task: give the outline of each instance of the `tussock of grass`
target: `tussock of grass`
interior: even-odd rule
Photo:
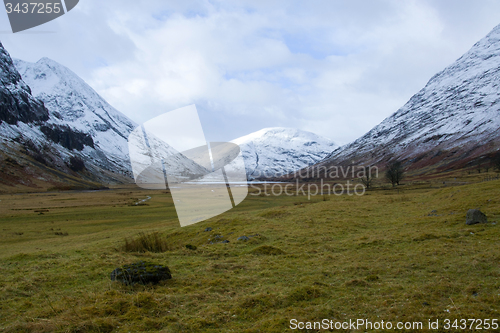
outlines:
[[[282,218],[290,214],[290,213],[283,209],[273,209],[262,212],[258,215],[261,217],[263,217],[269,219],[275,219]]]
[[[345,286],[350,287],[365,287],[369,285],[366,281],[358,279],[352,279],[354,280],[347,281],[345,284]]]
[[[305,301],[309,301],[324,295],[324,294],[320,289],[316,287],[306,286],[302,286],[300,287],[294,288],[291,292],[288,298],[288,301],[293,304],[295,302]]]
[[[148,252],[159,253],[168,251],[169,249],[166,238],[158,232],[154,232],[150,233],[140,233],[137,237],[130,239],[125,238],[125,243],[122,249],[126,252]]]
[[[259,247],[258,247],[251,251],[252,254],[259,255],[281,255],[286,253],[282,250],[278,248],[273,247],[273,246],[264,245]]]

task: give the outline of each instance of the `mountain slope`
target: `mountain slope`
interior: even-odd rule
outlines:
[[[61,127],[68,127],[75,131],[89,135],[93,141],[93,147],[87,146],[82,152],[85,158],[105,169],[130,175],[130,167],[127,142],[128,136],[136,126],[132,121],[111,106],[80,78],[67,68],[48,58],[43,58],[34,64],[15,59],[14,63],[24,80],[30,87],[34,96],[44,102],[51,115],[46,124],[50,129],[45,131],[46,135]]]
[[[34,64],[13,60],[0,43],[0,191],[25,191],[29,187],[37,188],[60,187],[95,187],[102,183],[131,182],[131,169],[128,157],[127,137],[135,126],[131,121],[110,106],[82,80],[66,68],[46,58]],[[22,71],[21,75],[15,65]],[[30,88],[29,84],[33,85],[34,89]]]
[[[416,94],[400,109],[359,139],[334,151],[322,164],[332,165],[350,163],[354,161],[358,164],[383,164],[392,159],[403,159],[413,168],[424,168],[430,165],[436,166],[438,170],[464,165],[469,161],[497,150],[499,146],[500,124],[500,24],[451,65],[432,77],[425,87]]]
[[[300,169],[318,162],[328,155],[331,151],[337,147],[331,140],[319,136],[313,133],[289,128],[266,128],[239,138],[232,141],[240,146],[245,162],[246,171],[248,179],[263,179],[283,175]]]

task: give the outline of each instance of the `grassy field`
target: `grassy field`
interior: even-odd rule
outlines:
[[[500,180],[457,186],[445,186],[436,180],[434,189],[417,183],[393,189],[386,188],[370,191],[362,196],[317,196],[309,200],[302,196],[250,196],[237,208],[204,222],[179,228],[171,196],[167,192],[139,190],[133,187],[94,192],[58,192],[0,195],[0,330],[7,332],[130,332],[151,331],[174,332],[289,332],[291,318],[306,322],[326,319],[341,322],[359,319],[389,322],[422,322],[425,329],[429,320],[440,320],[440,329],[433,332],[445,332],[442,325],[444,319],[500,319]],[[110,273],[114,268],[140,260],[146,260],[168,265],[174,278],[155,286],[126,286],[110,280]],[[133,253],[124,251],[125,238],[131,239],[141,232],[154,232],[164,234],[169,250],[163,253]],[[471,208],[478,208],[488,215],[489,224],[466,226],[464,213]],[[227,244],[208,244],[215,240],[230,240]],[[252,236],[249,241],[237,241],[243,235]],[[197,250],[186,249],[186,244],[197,245]],[[150,200],[134,205],[149,196]]]

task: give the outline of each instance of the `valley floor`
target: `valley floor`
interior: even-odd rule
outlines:
[[[301,196],[250,196],[237,208],[204,222],[181,228],[178,223],[170,194],[164,191],[145,191],[132,187],[93,192],[57,192],[0,195],[0,330],[7,332],[129,332],[152,331],[175,332],[291,332],[290,321],[317,322],[327,319],[336,322],[364,319],[374,322],[408,323],[421,322],[425,332],[429,321],[439,320],[439,332],[444,332],[445,319],[500,319],[500,179],[481,183],[432,189],[417,187],[368,191],[364,196],[317,196],[310,200]],[[155,286],[126,286],[110,280],[110,272],[120,265],[146,260],[168,265],[174,278]],[[163,253],[133,253],[124,251],[124,240],[134,238],[138,233],[157,231],[165,235],[169,250]],[[465,225],[465,214],[469,208],[480,208],[488,217],[489,224]],[[208,244],[216,237],[229,243]],[[197,245],[197,250],[186,249],[186,244]],[[243,235],[252,237],[247,241],[236,240]],[[372,331],[363,327],[358,331]]]

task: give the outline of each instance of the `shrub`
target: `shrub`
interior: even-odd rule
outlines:
[[[497,152],[495,156],[494,156],[492,160],[493,168],[498,172],[500,172],[500,151],[498,152]]]
[[[153,232],[148,234],[140,233],[136,238],[130,239],[125,239],[124,251],[129,252],[153,252],[158,253],[167,251],[169,248],[167,244],[166,238],[157,232]]]

